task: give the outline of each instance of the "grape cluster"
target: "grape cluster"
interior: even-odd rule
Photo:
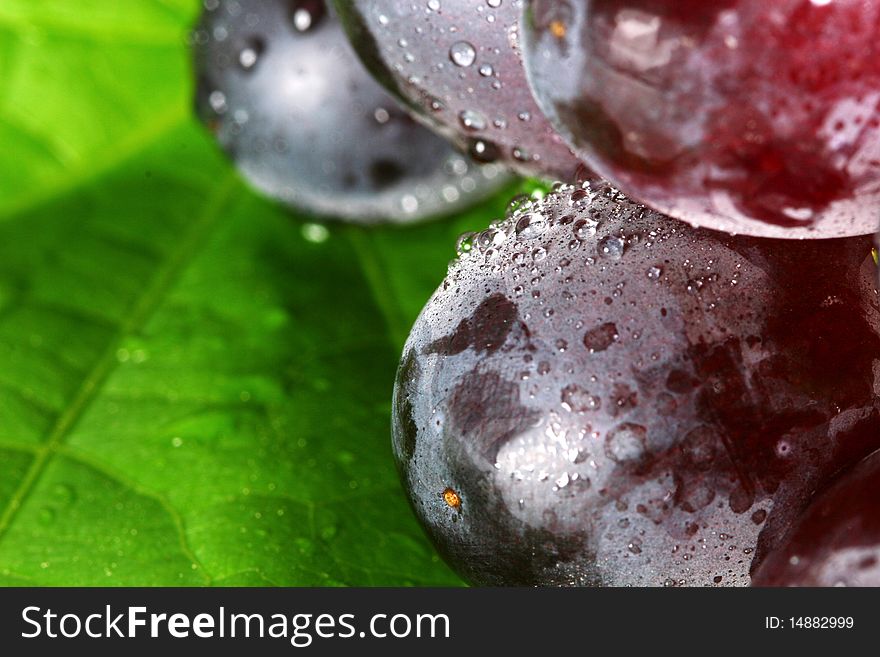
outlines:
[[[197,113],[254,187],[296,208],[353,222],[406,221],[455,211],[489,194],[513,172],[556,181],[549,192],[513,198],[506,214],[481,231],[461,235],[447,275],[418,318],[405,345],[392,395],[393,451],[412,506],[440,553],[467,581],[482,585],[634,586],[880,585],[880,317],[873,239],[880,209],[880,0],[335,0],[334,9],[320,0],[204,0],[205,12],[193,35]]]

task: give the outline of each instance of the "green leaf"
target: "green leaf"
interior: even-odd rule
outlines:
[[[190,77],[184,37],[199,8],[190,0],[4,0],[0,6],[0,265],[0,585],[453,585],[461,583],[436,556],[406,504],[389,452],[390,391],[401,345],[419,309],[441,279],[457,233],[484,225],[504,207],[501,197],[454,221],[373,231],[332,226],[326,240],[317,242],[300,219],[250,193],[189,115]]]

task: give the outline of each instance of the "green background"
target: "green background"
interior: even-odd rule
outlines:
[[[406,504],[391,458],[389,439],[390,394],[397,359],[410,325],[444,274],[459,232],[487,225],[505,206],[503,194],[466,216],[405,229],[332,226],[322,242],[304,221],[249,191],[191,115],[191,73],[184,36],[199,12],[198,0],[1,0],[0,5],[0,585],[455,585],[461,582],[436,556]]]

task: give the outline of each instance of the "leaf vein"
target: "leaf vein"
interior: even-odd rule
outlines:
[[[200,573],[205,581],[206,585],[210,585],[212,579],[190,547],[186,536],[184,519],[165,496],[144,488],[136,482],[123,474],[93,460],[80,451],[61,446],[58,450],[58,454],[67,460],[87,468],[108,479],[114,481],[130,491],[154,501],[167,513],[175,527],[183,555],[198,567]]]
[[[106,346],[85,376],[70,402],[57,416],[45,440],[36,453],[34,460],[0,516],[0,543],[4,539],[27,498],[33,491],[41,476],[72,430],[96,397],[103,383],[119,363],[115,353],[125,337],[139,332],[171,288],[173,283],[200,249],[218,220],[231,192],[237,186],[237,177],[231,172],[224,182],[218,186],[207,202],[203,213],[157,271],[150,284],[146,286],[142,295],[134,301],[127,316],[108,341]]]

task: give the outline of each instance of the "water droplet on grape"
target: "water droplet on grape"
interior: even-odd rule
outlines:
[[[605,453],[612,460],[618,463],[638,462],[646,455],[646,438],[647,432],[644,426],[630,423],[623,423],[608,432],[605,443]]]
[[[515,229],[518,238],[523,239],[533,239],[539,237],[546,227],[546,221],[542,214],[536,213],[524,215],[517,223]]]
[[[616,260],[621,258],[625,249],[625,242],[620,236],[611,235],[602,239],[598,244],[598,251],[601,256],[611,259]]]
[[[529,88],[515,35],[523,10],[522,2],[475,3],[471,0],[445,0],[441,3],[421,3],[410,0],[351,0],[337,5],[353,43],[364,63],[387,88],[401,98],[404,105],[464,150],[469,148],[474,131],[494,127],[492,138],[496,148],[491,159],[528,175],[570,180],[580,162],[558,136],[539,110]],[[463,119],[466,113],[484,117],[479,123]]]
[[[599,397],[591,394],[586,390],[576,384],[571,384],[563,389],[561,395],[562,406],[567,410],[577,413],[583,413],[599,409],[601,405],[601,401]]]
[[[464,41],[460,41],[453,44],[450,49],[449,54],[450,59],[456,66],[463,67],[468,67],[472,65],[476,58],[476,49],[468,42]]]

